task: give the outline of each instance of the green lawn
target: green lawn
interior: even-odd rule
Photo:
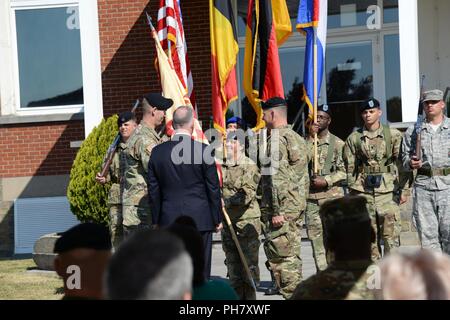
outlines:
[[[37,268],[34,262],[32,259],[8,259],[0,258],[0,300],[50,300],[61,299],[63,291],[62,284],[62,280],[55,274],[45,274],[30,272],[29,270]]]

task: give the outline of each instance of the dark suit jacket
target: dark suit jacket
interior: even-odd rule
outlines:
[[[178,216],[185,215],[192,217],[195,221],[199,231],[209,231],[214,230],[216,225],[222,221],[221,208],[221,195],[216,165],[210,151],[208,157],[202,156],[210,150],[207,145],[193,140],[187,135],[176,134],[172,139],[153,148],[148,167],[148,189],[151,209],[152,223],[164,226],[171,224]]]

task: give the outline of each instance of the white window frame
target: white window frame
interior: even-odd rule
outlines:
[[[97,0],[6,0],[6,7],[9,8],[9,17],[10,36],[6,37],[10,50],[10,60],[13,64],[5,71],[13,75],[9,77],[13,82],[12,88],[2,88],[2,94],[7,96],[8,101],[2,103],[1,115],[22,116],[40,116],[60,114],[71,114],[84,113],[85,135],[87,136],[92,129],[99,124],[103,116],[100,47]],[[20,91],[17,40],[15,13],[18,10],[29,9],[39,9],[65,7],[69,6],[78,6],[80,29],[80,39],[82,67],[83,87],[83,105],[20,108]],[[0,80],[7,80],[9,76],[5,75]],[[0,82],[0,87],[5,85]],[[13,93],[7,93],[11,89]]]

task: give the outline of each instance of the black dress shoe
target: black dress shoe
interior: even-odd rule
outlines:
[[[280,294],[279,289],[275,287],[270,287],[265,290],[265,295],[276,295]]]

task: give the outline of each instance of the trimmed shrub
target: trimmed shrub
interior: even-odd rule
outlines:
[[[107,201],[108,193],[112,183],[101,185],[95,181],[95,177],[96,173],[101,171],[103,160],[108,148],[114,139],[118,132],[117,122],[118,116],[114,115],[105,120],[104,118],[99,126],[95,127],[82,144],[73,163],[70,174],[70,180],[67,192],[67,196],[69,201],[71,210],[80,222],[93,222],[106,224],[109,220]]]

